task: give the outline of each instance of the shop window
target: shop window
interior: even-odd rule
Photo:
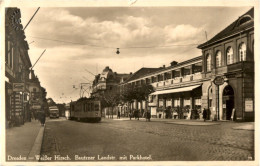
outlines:
[[[238,56],[239,61],[245,61],[246,59],[246,44],[245,43],[241,43],[239,46],[239,58]]]
[[[227,65],[232,64],[233,64],[233,51],[232,47],[228,47],[227,52]]]
[[[172,100],[171,99],[167,99],[166,103],[166,107],[171,106],[172,106]]]
[[[216,67],[220,67],[221,65],[221,52],[219,51],[217,51],[216,56]]]
[[[160,99],[159,102],[159,107],[163,107],[163,99]]]
[[[194,100],[195,105],[201,105],[201,98],[195,98],[195,102]]]
[[[186,106],[190,106],[191,104],[191,102],[189,98],[183,100],[183,105]]]
[[[174,107],[176,107],[180,106],[180,100],[178,99],[174,99]]]
[[[206,69],[207,71],[211,71],[211,56],[212,55],[208,54],[206,56]]]

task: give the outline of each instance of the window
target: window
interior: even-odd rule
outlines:
[[[99,111],[99,104],[95,104],[95,111]]]
[[[228,47],[227,52],[227,65],[232,64],[233,64],[233,51],[232,47]]]
[[[172,106],[172,100],[171,99],[167,99],[166,103],[166,107],[171,106]]]
[[[238,60],[241,61],[245,61],[246,59],[246,47],[245,43],[241,43],[239,47],[239,56]]]
[[[194,105],[201,105],[201,98],[195,98],[194,101]]]
[[[217,51],[216,56],[216,67],[220,67],[221,65],[221,52],[219,51]]]
[[[159,107],[163,107],[163,99],[159,99]]]
[[[190,106],[191,104],[191,102],[189,98],[187,98],[183,100],[183,105],[186,106]]]
[[[7,47],[6,45],[7,53],[5,59],[7,64],[12,68],[13,68],[13,63],[14,49],[12,43],[9,41],[7,41]]]
[[[180,106],[180,100],[178,99],[174,99],[174,107]]]
[[[211,71],[211,55],[209,54],[207,54],[206,59],[206,69],[207,71]]]

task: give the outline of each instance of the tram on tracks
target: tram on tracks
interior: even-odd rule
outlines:
[[[73,120],[83,121],[96,122],[100,122],[101,120],[101,104],[100,100],[93,98],[81,98],[76,101],[72,101],[70,104],[70,119]]]

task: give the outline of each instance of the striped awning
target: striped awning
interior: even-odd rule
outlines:
[[[172,89],[157,91],[156,91],[150,94],[151,95],[167,94],[174,93],[182,92],[191,91],[196,88],[200,87],[201,85],[202,84],[198,85],[197,85],[185,87]]]

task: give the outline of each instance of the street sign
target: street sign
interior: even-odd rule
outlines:
[[[24,90],[24,83],[13,83],[13,91],[16,92],[23,92]]]
[[[223,77],[219,76],[215,77],[215,79],[213,81],[214,84],[217,85],[223,85],[225,81]]]

